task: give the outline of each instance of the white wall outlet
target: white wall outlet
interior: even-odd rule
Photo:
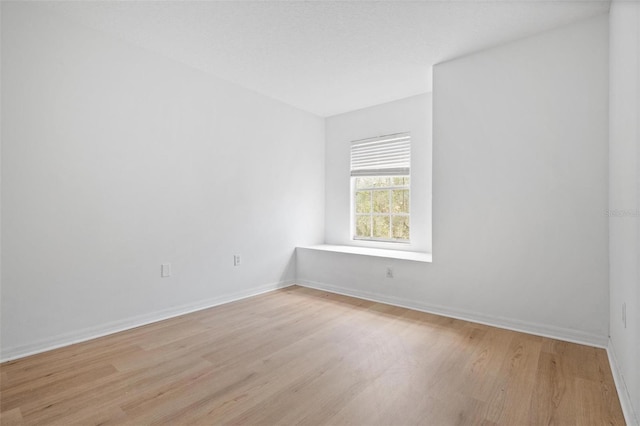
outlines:
[[[394,272],[393,267],[389,266],[387,266],[386,271],[386,277],[389,278],[393,278],[394,276]]]
[[[233,256],[234,260],[234,266],[239,266],[241,263],[241,258],[239,254],[237,254]]]
[[[627,326],[627,315],[626,302],[622,304],[622,319],[623,325],[626,330]]]
[[[163,263],[165,264],[161,264],[161,277],[170,277],[171,275],[171,264],[169,263]]]

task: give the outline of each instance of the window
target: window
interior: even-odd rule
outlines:
[[[353,239],[361,240],[410,243],[410,137],[408,133],[402,133],[352,142],[351,149],[352,219]]]

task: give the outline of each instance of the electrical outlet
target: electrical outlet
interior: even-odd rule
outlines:
[[[393,278],[394,276],[394,274],[393,267],[389,266],[386,269],[386,277],[389,278]]]
[[[171,275],[171,264],[169,263],[163,263],[165,264],[161,264],[161,277],[170,277]]]
[[[239,266],[241,262],[241,259],[239,254],[237,254],[233,256],[234,260],[234,266]]]
[[[626,330],[627,327],[627,315],[626,303],[623,303],[622,306],[622,319],[623,325]]]

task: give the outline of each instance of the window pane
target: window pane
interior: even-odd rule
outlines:
[[[409,190],[392,190],[392,209],[393,213],[409,213]]]
[[[405,177],[393,177],[393,185],[396,186],[408,186],[409,184],[409,177],[403,176]]]
[[[389,213],[389,206],[390,202],[389,197],[389,190],[377,190],[373,192],[373,211],[377,213]]]
[[[376,187],[389,187],[392,180],[388,177],[374,177],[373,180],[374,178],[373,186]]]
[[[409,240],[410,231],[409,220],[409,216],[393,216],[392,220],[393,224],[393,239],[400,239]]]
[[[371,191],[357,191],[355,199],[355,207],[356,213],[371,213]]]
[[[385,177],[368,176],[366,177],[359,177],[355,178],[356,180],[356,189],[376,188],[381,187],[389,187],[391,184],[391,178]]]
[[[377,238],[381,238],[390,239],[390,220],[389,216],[373,216],[373,237]]]
[[[355,177],[356,183],[355,187],[358,189],[366,188],[370,188],[373,187],[374,181],[377,178],[371,177],[357,177],[356,179]]]
[[[371,223],[369,215],[356,215],[356,237],[362,237],[371,238]]]

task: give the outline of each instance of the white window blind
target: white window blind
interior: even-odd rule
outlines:
[[[409,133],[399,133],[397,134],[389,135],[355,141],[351,143],[351,176],[401,176],[410,174],[410,137]]]

